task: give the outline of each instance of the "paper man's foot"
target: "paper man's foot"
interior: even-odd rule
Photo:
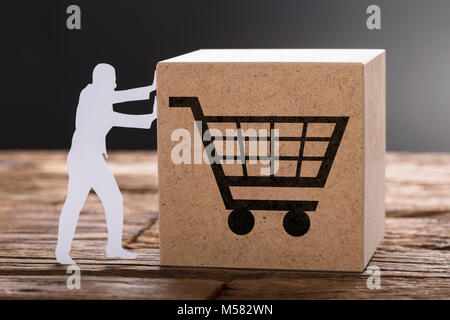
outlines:
[[[107,247],[106,250],[106,256],[109,258],[113,258],[130,259],[134,259],[138,256],[137,255],[122,248],[112,249],[111,249]]]
[[[57,262],[63,265],[74,265],[77,263],[67,254],[57,254],[56,257]]]

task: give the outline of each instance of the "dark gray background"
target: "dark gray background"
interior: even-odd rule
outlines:
[[[450,147],[450,129],[447,123],[450,116],[450,87],[447,81],[450,70],[450,1],[416,1],[406,0],[384,1],[322,1],[201,0],[189,1],[151,0],[101,1],[58,0],[50,1],[19,1],[2,5],[1,14],[2,58],[0,134],[0,148],[68,148],[74,128],[75,111],[80,90],[90,81],[92,68],[99,62],[108,62],[116,67],[119,90],[151,83],[155,62],[201,48],[385,48],[387,52],[387,145],[389,150],[434,151],[448,151]],[[155,127],[151,132],[143,130],[114,128],[107,139],[109,148],[132,149],[156,148]],[[69,31],[66,27],[66,7],[71,4],[78,4],[82,11],[82,31]],[[378,4],[382,10],[382,29],[373,31],[366,28],[366,7],[371,4]],[[151,100],[116,107],[117,110],[132,113],[151,112]]]

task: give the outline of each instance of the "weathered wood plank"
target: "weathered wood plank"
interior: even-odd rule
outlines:
[[[219,299],[450,299],[448,283],[423,281],[419,278],[383,277],[381,283],[381,289],[377,290],[369,290],[366,283],[367,278],[356,276],[352,278],[306,278],[283,280],[285,279],[241,280],[235,280],[228,284]]]
[[[67,284],[68,275],[64,276],[30,276],[10,277],[0,276],[0,299],[98,299],[102,300],[129,299],[187,299],[191,300],[208,299],[213,299],[220,293],[223,286],[222,282],[210,280],[197,280],[185,279],[181,280],[163,279],[148,279],[124,277],[98,277],[82,276],[80,282],[80,289],[68,289]]]
[[[437,298],[450,298],[449,268],[450,260],[450,203],[448,199],[450,188],[450,154],[387,154],[386,204],[387,208],[386,235],[369,266],[378,266],[382,274],[381,290],[368,290],[366,284],[368,274],[282,271],[278,270],[252,270],[160,267],[158,246],[156,154],[151,152],[112,152],[108,160],[124,195],[125,207],[124,245],[139,254],[137,260],[105,259],[104,250],[107,236],[103,208],[94,194],[90,195],[81,215],[73,248],[73,256],[80,266],[83,278],[83,290],[76,292],[65,288],[66,268],[55,263],[54,255],[58,218],[65,197],[67,178],[65,160],[67,153],[59,151],[0,151],[0,288],[8,288],[12,298],[69,298],[115,297],[103,294],[108,286],[120,288],[123,298],[180,298],[176,291],[181,290],[183,297],[202,298],[217,296],[226,299],[255,298]],[[182,286],[198,287],[189,281],[210,281],[196,292]],[[163,287],[170,288],[159,296],[146,289],[144,283],[152,288]]]
[[[420,219],[412,218],[406,219],[388,218],[386,235],[370,264],[379,266],[384,273],[389,276],[406,273],[410,276],[448,278],[450,265],[449,234],[450,222],[446,219]],[[74,250],[73,255],[78,261],[83,271],[90,275],[110,275],[109,271],[118,274],[116,270],[112,270],[111,266],[119,266],[125,275],[129,272],[141,277],[179,277],[179,274],[193,278],[202,278],[207,277],[206,273],[211,273],[214,278],[227,281],[236,277],[246,279],[255,279],[276,274],[281,274],[285,277],[295,277],[299,275],[313,275],[326,276],[321,272],[303,272],[272,270],[238,270],[228,269],[159,267],[159,257],[157,249],[136,249],[139,258],[135,260],[123,260],[105,259],[103,250],[93,249],[90,253],[83,250]],[[12,274],[17,268],[28,269],[25,274],[59,274],[64,268],[55,263],[52,250],[34,247],[21,250],[23,256],[19,257],[17,248],[2,248],[0,259],[0,274]],[[336,274],[354,276],[350,273],[334,273]],[[149,241],[155,242],[156,240],[149,237]],[[140,245],[145,246],[145,242]],[[39,264],[40,268],[35,267]]]
[[[450,154],[438,153],[388,153],[386,160],[386,210],[388,216],[408,217],[433,216],[446,216],[450,218]]]

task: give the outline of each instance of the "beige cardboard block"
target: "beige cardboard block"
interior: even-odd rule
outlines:
[[[201,50],[160,62],[157,67],[158,107],[158,148],[160,211],[160,256],[162,265],[181,266],[353,271],[363,271],[382,237],[384,229],[385,83],[385,50]]]

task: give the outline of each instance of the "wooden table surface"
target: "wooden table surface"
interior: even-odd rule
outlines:
[[[111,152],[108,160],[124,196],[125,207],[124,246],[139,254],[137,260],[121,260],[107,259],[103,253],[107,235],[103,208],[94,193],[90,195],[80,217],[71,255],[77,262],[81,272],[81,290],[69,290],[66,284],[68,277],[66,267],[56,264],[54,254],[59,214],[66,195],[67,171],[65,162],[67,151],[0,151],[0,298],[19,299],[27,298],[42,299],[237,299],[386,299],[394,298],[450,299],[450,154],[425,154],[391,153],[387,155],[386,207],[387,213],[385,237],[368,265],[381,268],[381,288],[372,290],[367,287],[368,273],[314,272],[301,272],[293,271],[160,267],[158,243],[158,191],[156,154],[151,152]]]

